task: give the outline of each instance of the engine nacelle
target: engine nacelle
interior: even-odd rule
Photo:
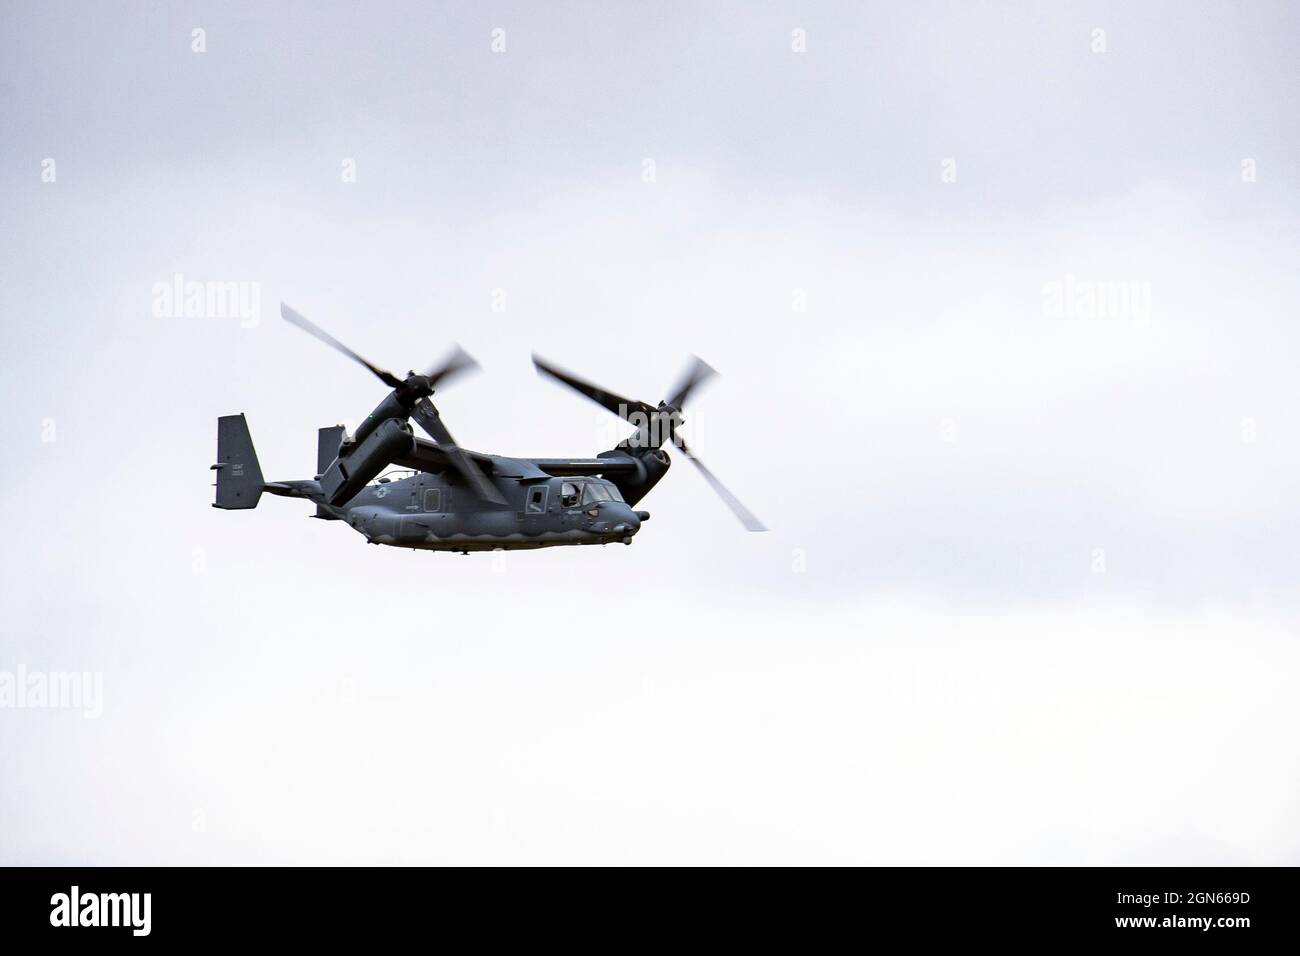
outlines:
[[[616,475],[609,475],[609,479],[616,485],[627,504],[634,505],[650,491],[666,473],[671,465],[671,460],[666,452],[662,448],[616,449],[598,454],[597,458],[634,462],[636,471]]]
[[[321,488],[330,504],[337,506],[344,504],[396,459],[410,455],[416,445],[409,424],[396,418],[390,418],[368,429],[364,440],[346,447],[320,478]]]
[[[395,391],[388,396],[357,426],[353,440],[359,445],[363,444],[370,435],[383,425],[392,419],[406,420],[410,414],[410,408],[401,401]]]

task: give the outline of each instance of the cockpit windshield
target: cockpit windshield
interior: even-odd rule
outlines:
[[[589,481],[585,484],[582,502],[585,505],[605,501],[622,501],[620,494],[615,486],[597,481]]]
[[[608,490],[604,485],[594,481],[590,481],[585,484],[582,504],[590,504],[601,501],[609,501],[611,498]]]

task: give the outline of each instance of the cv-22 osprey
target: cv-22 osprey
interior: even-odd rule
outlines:
[[[342,425],[318,430],[318,474],[309,480],[264,481],[244,414],[219,417],[215,507],[229,510],[254,509],[263,493],[308,500],[316,505],[315,517],[345,522],[372,543],[415,549],[462,552],[631,542],[650,513],[633,509],[668,471],[671,461],[663,446],[671,443],[689,459],[750,532],[766,530],[760,522],[701,462],[679,432],[685,402],[715,371],[697,357],[667,397],[656,405],[627,399],[534,357],[538,371],[587,397],[635,426],[634,434],[593,458],[518,458],[470,451],[455,441],[430,397],[454,378],[478,366],[458,347],[430,371],[400,377],[369,362],[286,305],[281,305],[283,318],[364,366],[392,390],[349,436]],[[429,438],[413,433],[412,420]]]

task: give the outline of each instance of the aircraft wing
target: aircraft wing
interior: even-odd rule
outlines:
[[[487,474],[531,480],[548,476],[559,477],[590,475],[603,475],[607,476],[635,473],[637,464],[629,459],[584,458],[530,459],[514,459],[477,452],[461,448],[462,452],[479,464]],[[415,436],[413,449],[410,454],[394,460],[393,464],[404,468],[439,473],[453,466],[450,457],[437,443]]]
[[[565,459],[529,459],[539,469],[552,476],[558,477],[592,475],[603,475],[607,476],[634,473],[637,469],[636,463],[629,459],[615,459],[597,458],[587,459],[567,458]]]
[[[429,440],[415,436],[413,449],[410,454],[394,459],[393,464],[406,468],[422,471],[439,472],[454,467],[451,457],[444,448]],[[492,472],[493,456],[461,448],[462,452],[481,466],[487,474]]]

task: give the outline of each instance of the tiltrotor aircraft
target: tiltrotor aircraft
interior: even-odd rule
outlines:
[[[671,460],[662,446],[670,442],[687,456],[749,531],[766,529],[706,468],[678,432],[685,403],[694,390],[716,373],[703,360],[695,359],[669,397],[656,405],[630,400],[574,376],[534,356],[535,368],[630,422],[637,430],[615,447],[592,458],[516,458],[471,451],[457,444],[430,399],[436,389],[477,366],[473,359],[458,348],[430,371],[400,378],[368,361],[284,304],[282,317],[367,368],[392,390],[350,436],[342,425],[318,429],[318,474],[310,480],[264,482],[244,414],[219,417],[215,508],[255,509],[263,492],[314,502],[318,519],[344,521],[372,543],[408,548],[462,552],[631,542],[650,513],[632,509],[667,472]],[[433,441],[414,435],[409,420],[413,420]],[[392,465],[405,471],[380,475]]]

